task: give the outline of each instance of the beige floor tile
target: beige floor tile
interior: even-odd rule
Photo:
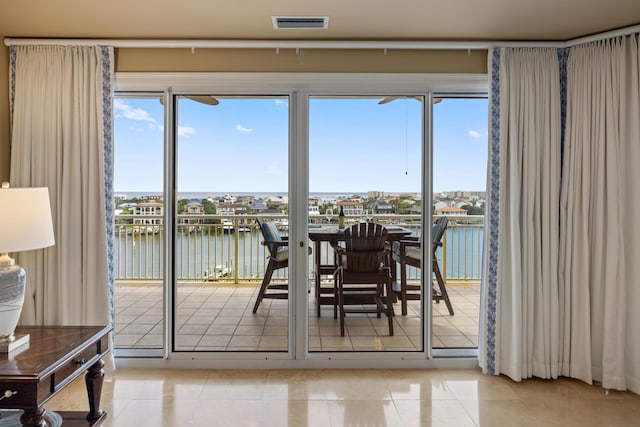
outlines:
[[[234,333],[237,335],[262,335],[263,333],[264,327],[262,326],[254,326],[240,325],[235,329]]]
[[[236,426],[403,426],[585,426],[636,426],[640,415],[640,396],[631,393],[615,392],[606,393],[602,388],[563,378],[556,380],[527,380],[516,383],[503,376],[485,376],[478,370],[427,370],[423,369],[381,370],[209,370],[118,369],[104,382],[101,407],[109,413],[102,427],[186,426],[197,425]],[[48,410],[87,410],[86,390],[83,379],[79,377],[46,404]]]
[[[139,342],[143,335],[139,334],[118,334],[115,338],[114,343],[116,347],[128,347],[133,346]]]
[[[140,339],[135,345],[144,348],[161,348],[163,344],[163,335],[159,334],[147,334]]]
[[[224,334],[226,335],[209,335],[203,336],[201,340],[196,344],[200,347],[218,347],[227,346],[231,340],[231,336]]]
[[[209,327],[209,324],[186,324],[178,329],[178,336],[183,334],[188,335],[202,335],[206,332]]]
[[[454,348],[458,347],[465,348],[473,348],[475,345],[470,339],[465,336],[457,335],[438,335],[438,336],[442,343],[445,348]]]
[[[226,307],[221,310],[220,311],[219,316],[242,317],[245,313],[245,309],[229,309],[225,306]]]
[[[240,286],[219,284],[215,286],[200,286],[182,287],[178,298],[180,307],[176,320],[178,335],[228,335],[230,340],[235,336],[263,335],[268,336],[287,336],[288,309],[286,300],[264,300],[257,315],[251,312],[258,287],[253,285]],[[162,294],[160,286],[116,286],[116,347],[145,348],[162,345],[156,338],[146,337],[150,334],[162,336]],[[477,346],[477,318],[468,315],[469,311],[476,314],[479,299],[478,286],[451,285],[450,292],[456,308],[456,316],[449,316],[445,309],[441,315],[436,314],[445,304],[434,304],[434,347],[466,347]],[[388,336],[387,317],[376,318],[375,314],[363,315],[349,314],[346,320],[346,334],[357,340],[347,345],[338,340],[323,339],[333,346],[323,349],[329,351],[344,351],[355,345],[356,350],[371,350],[366,339],[358,341],[359,337]],[[320,319],[315,314],[315,303],[313,293],[308,301],[312,311],[309,320],[311,349],[315,351],[322,350],[323,338],[339,338],[339,321],[333,318],[333,307],[323,306]],[[411,343],[411,348],[403,344],[390,350],[404,350],[421,348],[420,342],[421,321],[418,301],[409,301],[409,316],[399,316],[400,305],[396,304],[396,315],[394,319],[396,337],[403,336]],[[182,338],[181,349],[187,350],[192,346],[198,345],[198,351],[206,351],[206,347],[220,347],[216,345],[204,345],[195,342],[195,338]]]
[[[350,338],[353,346],[354,350],[359,351],[367,351],[371,350],[380,351],[385,350],[383,342],[378,336],[355,336]]]
[[[472,417],[467,414],[463,405],[458,400],[440,400],[434,401],[424,399],[420,400],[395,400],[394,402],[402,422],[402,426],[409,427],[439,426],[458,427],[475,427],[476,425]],[[495,424],[488,423],[487,425],[490,426]]]
[[[405,336],[397,336],[382,336],[380,339],[384,345],[385,349],[389,350],[406,349],[414,349],[413,343]]]
[[[218,316],[212,323],[212,324],[217,326],[222,325],[238,325],[242,317],[238,316],[225,316],[227,317]]]
[[[327,350],[342,351],[349,350],[353,350],[353,347],[349,338],[345,336],[346,337],[334,336],[321,336],[321,344],[323,349]]]
[[[259,344],[262,337],[260,336],[233,336],[229,342],[230,347],[257,347]]]
[[[286,326],[278,326],[269,325],[265,326],[263,331],[263,335],[268,336],[278,336],[287,335],[288,331]]]
[[[207,330],[205,334],[208,335],[229,335],[229,339],[234,333],[237,327],[234,325],[219,325],[215,324],[217,325],[211,325]]]
[[[367,337],[376,336],[377,333],[374,327],[370,325],[366,326],[355,326],[349,325],[347,328],[348,332],[351,337],[356,337],[360,336],[363,337]]]
[[[281,350],[283,349],[287,349],[288,343],[288,337],[280,335],[278,336],[262,336],[260,340],[259,345],[260,349],[277,349]]]
[[[374,426],[383,425],[387,427],[400,427],[404,425],[396,408],[393,402],[389,400],[344,400],[329,402],[328,407],[332,425],[341,426]]]

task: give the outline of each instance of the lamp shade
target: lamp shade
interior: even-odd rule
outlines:
[[[48,188],[5,188],[0,190],[0,253],[18,252],[51,246],[55,243],[51,215]]]

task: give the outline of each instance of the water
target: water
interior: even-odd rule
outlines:
[[[260,244],[262,236],[258,229],[247,232],[224,234],[218,229],[214,231],[198,233],[178,233],[175,246],[176,256],[176,276],[182,280],[202,280],[217,267],[230,269],[232,278],[237,275],[239,280],[260,279],[264,273],[268,254],[264,246]],[[116,235],[115,274],[116,279],[137,279],[158,280],[162,278],[163,270],[163,252],[164,238],[162,233],[153,234],[128,235],[124,234]],[[447,279],[479,280],[481,269],[480,262],[484,231],[482,226],[462,227],[451,226],[447,229],[444,240],[445,246],[437,251],[441,267]],[[329,247],[323,247],[322,260],[327,263],[331,256]],[[409,272],[409,276],[414,278],[419,276],[419,272],[414,269]],[[312,257],[309,258],[309,271],[313,272]],[[286,270],[279,270],[280,277],[285,277]],[[419,234],[416,228],[414,235]]]

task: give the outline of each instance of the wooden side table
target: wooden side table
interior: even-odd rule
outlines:
[[[99,409],[104,374],[102,357],[109,351],[109,343],[108,334],[112,331],[112,326],[45,326],[43,327],[19,327],[15,333],[30,333],[29,349],[0,356],[0,409],[20,409],[24,411],[20,419],[23,426],[36,427],[47,427],[44,405],[47,401],[84,372],[89,402],[89,413],[67,412],[59,412],[64,420],[64,426],[98,426],[107,415]]]

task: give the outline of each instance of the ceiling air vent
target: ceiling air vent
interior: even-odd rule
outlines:
[[[273,28],[276,29],[324,29],[328,28],[329,16],[311,17],[289,16],[272,16]]]

